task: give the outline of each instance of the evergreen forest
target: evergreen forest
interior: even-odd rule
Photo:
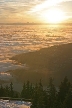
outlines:
[[[20,94],[19,92],[18,92],[14,90],[12,81],[8,87],[8,85],[4,86],[1,85],[0,88],[0,97],[8,97],[15,98],[19,98],[23,99],[23,98],[31,101],[32,105],[31,104],[31,108],[72,108],[72,84],[69,82],[67,77],[66,76],[57,88],[54,84],[54,80],[53,78],[49,78],[49,81],[47,86],[45,87],[43,87],[42,82],[42,80],[39,81],[39,83],[37,83],[34,85],[28,81],[27,82],[23,84],[23,88]]]

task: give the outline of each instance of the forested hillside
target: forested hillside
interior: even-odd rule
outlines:
[[[55,83],[58,84],[59,84],[62,79],[66,76],[72,81],[72,43],[68,44],[65,44],[57,46],[53,46],[49,48],[45,48],[38,51],[26,53],[20,54],[15,56],[10,59],[15,60],[20,63],[25,64],[27,64],[25,65],[29,68],[23,69],[19,69],[11,71],[11,73],[12,73],[17,76],[17,77],[20,81],[24,81],[28,79],[29,80],[33,82],[34,80],[35,82],[38,81],[40,78],[43,79],[45,84],[47,83],[49,77],[53,77],[55,79]]]
[[[41,80],[37,83],[34,85],[28,81],[23,84],[23,88],[21,92],[22,93],[19,93],[15,91],[14,91],[13,87],[13,83],[11,82],[10,86],[3,87],[1,84],[0,89],[0,98],[3,97],[10,97],[10,99],[14,99],[15,97],[15,101],[17,98],[17,100],[21,98],[21,103],[22,101],[22,100],[26,100],[31,102],[32,103],[31,108],[72,108],[72,85],[67,78],[66,76],[57,88],[56,86],[55,86],[53,82],[53,79],[51,78],[49,78],[49,82],[45,88],[44,88]]]

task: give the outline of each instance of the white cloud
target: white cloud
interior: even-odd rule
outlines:
[[[37,4],[35,7],[31,8],[30,12],[32,13],[41,11],[42,10],[46,8],[47,8],[58,5],[59,4],[63,2],[66,2],[69,1],[67,2],[71,1],[72,1],[72,0],[46,0],[40,4]]]

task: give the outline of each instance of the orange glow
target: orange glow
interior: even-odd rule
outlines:
[[[42,13],[41,16],[44,21],[50,23],[59,23],[63,21],[64,19],[65,21],[65,15],[63,11],[59,9],[55,8],[51,8],[53,9],[49,9],[49,10]]]

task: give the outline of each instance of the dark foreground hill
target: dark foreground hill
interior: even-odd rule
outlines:
[[[17,69],[12,71],[13,74],[17,76],[17,78],[21,81],[29,80],[33,82],[35,82],[39,80],[40,79],[42,79],[44,84],[46,84],[48,80],[49,77],[54,77],[56,85],[57,83],[58,85],[60,81],[66,76],[68,77],[71,82],[72,82],[72,43],[68,44],[65,44],[57,46],[53,46],[49,48],[44,48],[38,51],[34,52],[25,53],[17,55],[11,58],[13,60],[15,60],[20,63],[25,64],[30,68],[26,69]]]

